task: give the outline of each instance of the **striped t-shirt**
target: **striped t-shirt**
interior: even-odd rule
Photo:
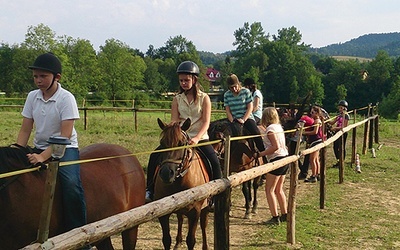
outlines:
[[[234,119],[238,119],[243,118],[247,110],[247,104],[252,102],[253,100],[250,90],[246,88],[241,88],[237,96],[234,96],[232,92],[229,90],[224,93],[224,107],[230,106],[229,107],[231,111],[231,112]],[[253,119],[254,121],[254,117],[251,113],[249,119]]]

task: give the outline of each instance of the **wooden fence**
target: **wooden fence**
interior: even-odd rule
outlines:
[[[138,132],[138,112],[166,112],[170,113],[171,109],[159,108],[158,109],[152,108],[141,108],[135,107],[135,100],[122,100],[125,101],[132,101],[132,107],[106,107],[102,106],[88,107],[85,106],[86,101],[83,101],[82,107],[77,108],[83,112],[84,130],[88,130],[88,122],[89,116],[88,111],[106,111],[129,112],[133,112],[135,132]],[[264,103],[264,107],[270,106],[277,107],[275,106],[284,107],[300,107],[300,104],[278,104],[274,102],[270,103]],[[7,104],[3,105],[0,105],[0,108],[10,108],[21,109],[25,106],[21,105],[16,105]],[[212,113],[225,113],[225,110],[212,109]]]
[[[364,145],[369,141],[372,148],[372,135],[371,131],[375,132],[375,142],[378,143],[378,115],[371,116],[359,122],[357,122],[344,128],[333,136],[322,143],[293,155],[277,161],[259,166],[221,179],[215,180],[197,187],[178,193],[133,209],[87,225],[48,239],[48,241],[42,244],[37,243],[27,246],[23,249],[38,250],[43,248],[45,244],[45,249],[76,249],[88,243],[92,243],[119,233],[134,226],[147,222],[164,215],[171,213],[196,201],[204,199],[211,196],[216,196],[216,201],[214,215],[214,242],[215,246],[214,249],[229,249],[229,216],[230,192],[231,188],[239,185],[258,176],[262,175],[287,164],[293,163],[291,167],[290,186],[288,200],[287,243],[295,244],[295,216],[297,185],[298,159],[317,150],[322,150],[321,157],[320,207],[324,209],[325,195],[325,174],[326,170],[325,157],[325,148],[336,140],[341,139],[343,134],[351,130],[355,135],[357,127],[364,125]],[[339,182],[343,183],[343,161],[340,162],[339,169]],[[352,136],[352,161],[355,154],[356,137]],[[368,106],[368,115],[372,114],[372,107]],[[226,142],[228,148],[231,139],[229,137]]]

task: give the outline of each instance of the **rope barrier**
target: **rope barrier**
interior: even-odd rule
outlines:
[[[83,163],[99,161],[132,156],[146,154],[158,153],[188,148],[191,148],[214,144],[224,141],[222,140],[215,140],[207,142],[192,145],[183,146],[171,148],[148,151],[136,153],[122,155],[106,157],[81,160],[62,162],[60,162],[59,166],[62,167],[70,165]],[[40,166],[39,167],[35,167],[11,172],[0,174],[0,179],[10,177],[17,175],[36,171],[43,167]],[[231,138],[231,141],[239,140],[248,139],[259,137],[265,135],[265,133],[258,135],[240,136]],[[298,130],[296,129],[292,129],[282,132],[285,133],[292,133]],[[369,106],[360,108],[356,110],[361,110],[369,108]],[[333,117],[323,122],[327,122],[336,118],[337,117]],[[306,129],[317,125],[311,125],[313,126],[303,127]],[[353,112],[353,110],[348,112],[349,113]],[[48,164],[43,164],[46,165],[48,168]]]
[[[69,165],[85,163],[111,159],[120,158],[138,155],[143,154],[148,154],[155,153],[164,152],[182,149],[189,148],[199,147],[202,146],[215,144],[224,141],[222,140],[213,140],[215,141],[203,142],[205,143],[200,143],[193,145],[182,146],[171,148],[148,151],[144,152],[121,155],[105,157],[82,160],[71,161],[61,162],[59,164],[60,167],[69,166]],[[2,174],[0,174],[0,179],[15,176],[21,174],[32,172],[36,171],[43,167],[40,166],[38,167],[34,167],[32,168],[15,171],[10,172]],[[44,164],[44,165],[48,167],[48,164]]]

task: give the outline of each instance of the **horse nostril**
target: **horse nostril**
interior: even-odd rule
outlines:
[[[169,171],[169,177],[172,178],[175,176],[175,171],[171,169]]]

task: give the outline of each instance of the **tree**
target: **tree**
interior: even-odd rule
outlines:
[[[251,50],[255,49],[263,44],[268,40],[268,36],[266,36],[260,22],[254,22],[250,26],[248,22],[245,22],[243,27],[238,29],[234,33],[235,40],[233,43],[234,46],[237,46],[236,51],[239,55],[241,55]]]
[[[100,51],[98,56],[99,60],[100,73],[102,82],[98,86],[98,91],[105,93],[110,100],[125,99],[133,98],[133,89],[138,88],[144,88],[144,73],[146,69],[146,65],[141,57],[132,55],[129,51],[129,47],[120,41],[113,39],[106,40],[105,46],[100,46],[101,51]]]
[[[266,36],[260,22],[255,22],[250,25],[248,22],[244,22],[244,27],[240,28],[234,32],[235,41],[232,45],[237,45],[237,49],[233,53],[236,58],[233,66],[233,70],[236,75],[240,78],[244,79],[248,77],[253,78],[258,84],[259,89],[262,89],[263,82],[259,79],[263,79],[268,66],[268,55],[262,50],[262,46],[266,43],[268,43],[268,36]]]
[[[377,55],[373,61],[369,65],[367,69],[369,74],[368,80],[366,82],[368,86],[369,92],[369,96],[370,102],[378,102],[382,97],[387,95],[390,91],[391,87],[391,81],[390,81],[392,73],[394,72],[394,68],[393,63],[389,56],[387,52],[383,51],[379,51]]]
[[[397,119],[399,118],[400,110],[400,77],[398,76],[397,76],[393,83],[392,89],[391,90],[387,97],[384,97],[381,104],[380,103],[379,108],[380,114],[387,118]]]
[[[76,95],[82,97],[86,97],[89,92],[94,92],[98,89],[97,85],[100,80],[99,74],[99,70],[97,62],[97,57],[96,52],[93,47],[90,41],[82,39],[74,39],[71,37],[64,37],[61,42],[64,52],[68,58],[68,67],[66,64],[64,67],[64,72],[63,77],[68,77],[63,81],[69,90]]]
[[[53,50],[56,44],[56,35],[54,31],[53,31],[47,26],[42,23],[38,24],[40,25],[34,26],[29,26],[27,32],[25,36],[25,41],[23,42],[21,46],[30,49],[37,51],[41,54],[41,53],[48,52]]]
[[[168,86],[164,81],[163,83],[163,77],[159,70],[160,66],[164,63],[161,59],[157,59],[153,60],[149,57],[145,57],[144,60],[146,64],[146,70],[144,76],[144,81],[146,85],[146,90],[151,91],[153,91],[154,94],[158,95],[166,91]]]
[[[15,87],[17,87],[12,84],[13,64],[13,58],[15,51],[15,50],[11,48],[8,44],[4,44],[2,43],[0,47],[0,75],[2,76],[0,79],[0,87],[1,85],[0,91],[4,91],[8,95],[14,92]]]
[[[302,34],[293,26],[289,28],[283,28],[279,30],[278,31],[278,35],[273,35],[273,40],[276,41],[280,41],[285,43],[294,49],[301,51],[307,51],[311,45],[307,45],[303,42],[301,43],[302,38]]]

